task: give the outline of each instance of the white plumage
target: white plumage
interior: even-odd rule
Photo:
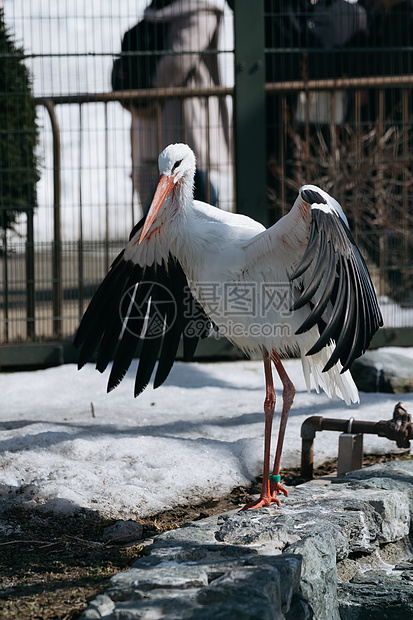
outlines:
[[[146,387],[156,363],[155,388],[165,380],[174,361],[179,340],[183,338],[185,358],[191,359],[199,338],[205,337],[213,327],[248,354],[263,355],[266,382],[266,433],[263,488],[260,499],[251,506],[279,503],[277,492],[286,492],[280,483],[279,469],[285,425],[294,394],[294,387],[285,372],[278,354],[293,352],[301,356],[306,383],[346,402],[358,402],[358,392],[348,369],[352,361],[364,352],[382,320],[376,296],[365,263],[352,238],[344,212],[338,202],[321,189],[311,185],[303,186],[290,212],[269,229],[245,216],[221,211],[207,204],[192,199],[196,157],[186,144],[173,144],[159,155],[160,180],[149,213],[133,230],[128,244],[115,261],[85,314],[75,339],[75,346],[82,346],[79,367],[97,350],[97,367],[101,372],[115,355],[107,389],[115,387],[126,373],[138,344],[142,346],[135,387],[135,396]],[[271,368],[271,359],[283,383],[283,410],[273,474],[269,474],[269,445],[275,400]]]

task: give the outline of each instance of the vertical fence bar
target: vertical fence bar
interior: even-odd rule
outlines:
[[[53,145],[53,234],[52,257],[52,293],[53,315],[53,334],[58,340],[61,336],[62,332],[62,316],[63,300],[62,277],[62,245],[61,241],[62,237],[61,228],[61,181],[60,158],[60,132],[59,123],[57,119],[55,104],[52,98],[48,97],[36,97],[36,105],[42,105],[46,108],[50,121],[52,129]]]
[[[62,257],[61,234],[61,160],[60,137],[60,131],[54,103],[51,98],[44,97],[36,98],[36,103],[44,106],[48,112],[52,128],[53,148],[53,231],[54,235],[52,249],[52,296],[53,318],[53,336],[60,340],[62,333],[62,316],[63,300],[62,277]]]
[[[157,123],[157,152],[160,153],[162,149],[163,140],[162,131],[162,112],[163,106],[159,105],[159,101],[157,107],[156,105]]]
[[[180,105],[180,112],[181,116],[180,119],[181,125],[181,129],[183,132],[183,137],[184,143],[188,143],[188,127],[186,119],[186,110],[185,101],[184,97],[179,99]],[[159,153],[161,149],[162,148],[158,148]]]
[[[49,116],[52,130],[53,152],[53,229],[54,237],[52,247],[52,303],[53,325],[53,334],[58,340],[61,336],[61,319],[63,302],[62,287],[61,231],[61,164],[60,141],[60,130],[55,108],[55,104],[51,98],[44,97],[36,98],[36,103],[44,106]],[[30,225],[28,219],[28,227],[32,225],[32,221]],[[34,255],[33,257],[33,266],[34,264]]]
[[[409,222],[409,198],[412,194],[407,189],[409,181],[409,138],[410,134],[409,115],[409,92],[405,87],[402,92],[402,115],[403,149],[402,147],[403,159],[402,191],[403,197],[402,216],[401,221],[403,233],[402,245],[403,251],[403,263],[402,284],[405,290],[409,290],[409,282],[411,270],[409,270],[410,259],[409,256],[409,241],[411,233]]]
[[[26,216],[27,218],[26,243],[25,250],[26,272],[26,329],[27,339],[33,340],[35,336],[35,267],[34,244],[34,217],[33,206],[27,210]]]
[[[108,120],[107,107],[108,105],[106,101],[104,104],[105,134],[105,255],[105,273],[109,270],[110,260],[110,250],[109,227],[109,177],[108,173],[109,167],[109,155],[108,132]]]
[[[339,197],[339,189],[336,183],[337,176],[336,172],[337,166],[336,162],[337,148],[337,136],[336,113],[336,91],[331,91],[330,108],[329,138],[330,140],[330,163],[329,168],[330,172],[330,176],[334,181],[334,189],[335,195]]]
[[[3,247],[4,251],[3,260],[3,270],[4,290],[3,294],[4,314],[4,326],[3,339],[4,343],[8,343],[9,339],[9,291],[8,268],[8,249],[7,230],[3,230]]]
[[[134,227],[135,223],[135,200],[134,181],[133,176],[134,172],[133,167],[133,163],[132,166],[132,174],[131,195],[131,223],[131,229]]]
[[[63,299],[62,276],[62,257],[61,234],[61,185],[60,170],[61,166],[60,155],[60,132],[54,105],[53,107],[53,114],[51,114],[53,133],[53,150],[54,184],[53,219],[54,223],[53,228],[54,233],[53,250],[53,307],[54,327],[53,331],[56,338],[60,340],[62,333],[62,317]]]
[[[361,176],[364,165],[363,163],[364,155],[362,151],[362,138],[361,115],[361,92],[357,90],[354,93],[354,123],[355,145],[355,151],[356,157],[354,163],[354,170],[355,174],[358,178],[357,185],[362,181]],[[362,206],[360,200],[360,192],[356,191],[353,197],[354,203],[354,236],[357,243],[359,242],[359,235],[361,231],[360,220],[361,222],[361,212]]]
[[[79,221],[78,246],[78,307],[79,319],[83,316],[84,296],[84,251],[83,234],[83,206],[82,183],[82,167],[83,163],[82,154],[82,140],[83,132],[82,128],[83,120],[82,112],[83,108],[81,103],[79,103],[79,174],[78,178],[79,186]]]
[[[311,92],[308,88],[308,85],[306,85],[305,96],[305,137],[303,147],[303,158],[305,170],[305,178],[308,178],[308,172],[310,157],[310,100]]]
[[[284,94],[280,98],[280,107],[278,111],[279,118],[278,123],[279,123],[281,140],[280,141],[280,158],[281,180],[281,201],[282,209],[281,213],[283,217],[287,211],[286,205],[287,195],[286,181],[287,173],[287,162],[288,136],[288,122],[287,118],[288,114],[287,105],[287,100]]]
[[[206,159],[207,157],[206,176],[206,202],[210,205],[212,201],[211,182],[210,172],[211,168],[211,161],[210,157],[211,153],[210,138],[210,103],[209,96],[205,98],[207,113],[207,128],[206,134],[207,150]]]
[[[250,216],[264,224],[267,224],[266,193],[266,126],[265,103],[265,66],[264,43],[264,0],[256,0],[252,9],[251,0],[238,0],[234,4],[235,62],[234,115],[234,128],[237,212]]]
[[[379,258],[380,290],[380,295],[386,294],[386,279],[385,275],[387,251],[387,246],[386,231],[384,211],[385,207],[383,197],[383,180],[384,180],[382,160],[383,160],[383,150],[382,139],[384,132],[384,120],[385,116],[384,103],[384,91],[379,89],[378,96],[378,163],[378,179],[376,193],[377,191],[377,209],[379,217],[379,227],[380,231],[379,246]]]

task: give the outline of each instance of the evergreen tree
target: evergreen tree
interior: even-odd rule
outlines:
[[[29,211],[37,206],[36,185],[39,178],[35,149],[38,139],[38,129],[36,123],[35,105],[31,89],[32,85],[29,71],[23,61],[23,51],[15,45],[6,27],[4,17],[4,11],[1,7],[0,12],[0,229],[12,229],[20,213]]]

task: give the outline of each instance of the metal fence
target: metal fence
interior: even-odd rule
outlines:
[[[117,92],[92,92],[71,94],[35,91],[41,133],[40,156],[42,166],[41,197],[36,213],[30,208],[22,218],[16,231],[1,231],[0,272],[0,341],[2,345],[70,340],[89,300],[113,259],[123,246],[129,230],[139,217],[140,206],[130,178],[133,174],[130,150],[130,113],[125,109],[131,101],[137,107],[152,101],[156,122],[155,140],[160,151],[164,144],[164,127],[159,116],[166,101],[211,100],[234,102],[233,151],[235,175],[232,182],[236,189],[235,209],[272,224],[290,208],[300,185],[310,182],[322,186],[341,202],[368,263],[381,300],[387,327],[413,328],[413,244],[412,240],[413,186],[411,159],[413,131],[412,96],[413,79],[411,75],[382,75],[317,79],[295,79],[266,83],[256,55],[249,59],[250,47],[244,35],[265,16],[262,3],[258,2],[254,16],[248,13],[248,2],[240,1],[235,20],[235,85],[190,89],[183,87]],[[260,48],[262,58],[267,52],[263,31],[254,44]],[[258,141],[259,125],[264,118],[266,143]],[[27,54],[27,62],[41,61],[42,54]],[[248,105],[253,109],[256,121],[248,123]],[[257,75],[264,88],[250,88]],[[100,54],[112,61],[116,54],[111,50]],[[43,54],[44,68],[54,52]],[[257,71],[248,71],[249,62],[257,64]],[[66,62],[71,54],[55,54]],[[85,16],[78,15],[79,24],[85,25]],[[232,48],[224,52],[232,58]]]

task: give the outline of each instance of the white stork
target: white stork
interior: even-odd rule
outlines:
[[[80,348],[79,369],[97,352],[96,369],[103,372],[113,358],[107,391],[116,387],[123,378],[140,343],[140,360],[136,375],[135,397],[148,385],[157,360],[154,388],[165,382],[173,364],[181,336],[185,360],[192,359],[198,340],[207,336],[212,328],[219,330],[246,353],[262,355],[266,381],[263,485],[260,498],[244,508],[281,504],[277,494],[287,492],[280,482],[280,463],[286,423],[296,390],[282,364],[279,353],[294,352],[300,354],[307,387],[322,388],[329,396],[344,399],[347,404],[359,402],[358,392],[348,369],[353,361],[365,351],[382,320],[377,298],[365,263],[352,237],[347,220],[339,203],[324,191],[312,185],[303,186],[290,212],[268,229],[247,216],[225,212],[193,199],[195,156],[186,144],[172,144],[159,155],[160,178],[148,215],[132,229],[128,244],[115,260],[89,305],[75,337],[75,346]],[[271,430],[276,398],[273,383],[271,361],[283,384],[283,404],[274,466],[270,474]]]

